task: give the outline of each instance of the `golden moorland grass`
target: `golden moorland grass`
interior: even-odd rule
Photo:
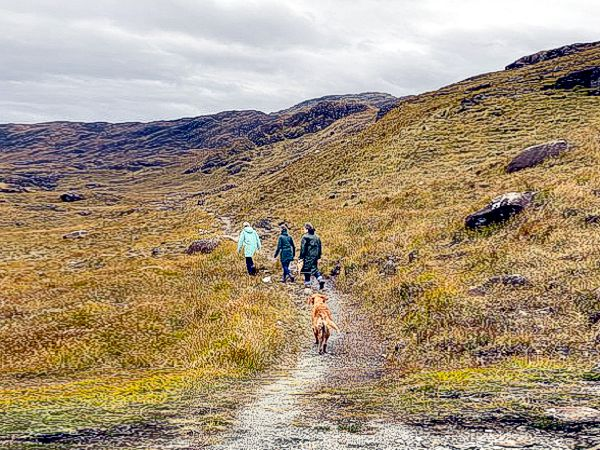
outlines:
[[[586,396],[576,399],[570,390],[594,375],[588,372],[597,355],[598,326],[593,319],[600,310],[598,252],[600,229],[584,222],[587,215],[600,214],[598,163],[600,158],[598,99],[583,92],[541,89],[569,70],[600,64],[598,49],[520,69],[484,75],[409,99],[372,126],[372,112],[346,119],[320,132],[253,150],[252,159],[238,175],[228,177],[222,168],[211,174],[182,175],[182,171],[204,154],[191,152],[169,167],[124,176],[110,172],[70,173],[61,183],[61,188],[74,187],[89,195],[86,201],[62,205],[54,191],[4,195],[0,207],[2,249],[0,318],[1,373],[0,407],[11,414],[4,431],[25,430],[32,418],[48,417],[43,411],[63,412],[56,421],[34,421],[34,429],[57,429],[121,421],[132,411],[157,411],[183,392],[219,390],[219,380],[243,376],[266,367],[295,342],[300,316],[286,293],[246,278],[232,243],[225,242],[211,255],[184,256],[181,252],[194,238],[220,235],[219,222],[194,204],[200,198],[208,209],[240,219],[288,220],[297,239],[303,222],[313,221],[324,242],[326,271],[339,261],[343,269],[336,286],[355,297],[387,343],[388,375],[382,379],[363,404],[417,414],[455,413],[459,408],[476,408],[484,391],[492,408],[508,411],[542,412],[545,405],[576,401],[593,404]],[[504,226],[475,233],[464,230],[464,217],[501,193],[527,190],[538,192],[533,207]],[[509,175],[502,169],[525,146],[566,138],[575,149],[538,167]],[[531,283],[517,289],[499,285],[478,296],[468,291],[494,275],[524,275]],[[90,230],[82,240],[64,240],[61,235],[79,229]],[[110,188],[85,190],[88,182],[106,183]],[[159,257],[150,256],[154,247],[163,249]],[[362,397],[360,390],[346,395]]]
[[[181,204],[121,196],[118,204],[106,205],[93,196],[76,204],[60,203],[56,192],[28,193],[25,202],[22,197],[9,197],[0,205],[3,216],[0,315],[2,322],[0,329],[0,409],[4,415],[0,433],[49,432],[146,420],[185,398],[200,398],[209,403],[222,391],[225,380],[240,379],[256,373],[274,362],[283,350],[293,349],[299,314],[285,293],[264,287],[260,280],[247,278],[233,243],[224,239],[212,254],[185,255],[183,251],[194,239],[221,235],[218,222],[198,209]],[[90,233],[81,239],[63,239],[63,235],[83,228]]]
[[[487,371],[505,379],[506,391],[520,369],[502,370],[503,364],[521,358],[535,366],[537,360],[562,365],[569,377],[558,376],[555,381],[566,385],[565,378],[581,381],[597,358],[599,337],[596,315],[600,311],[598,250],[600,243],[600,228],[585,221],[587,216],[599,214],[600,111],[597,97],[587,95],[586,90],[562,91],[543,89],[559,76],[579,68],[600,64],[598,49],[517,70],[487,74],[406,101],[369,129],[312,152],[279,173],[244,182],[214,202],[241,215],[288,220],[297,231],[305,220],[314,222],[323,240],[328,267],[340,260],[343,269],[337,286],[358,299],[389,343],[387,356],[394,375],[383,379],[385,387],[411,385],[412,374],[462,370]],[[534,206],[507,224],[477,233],[464,230],[464,218],[498,195],[515,191],[537,191]],[[507,163],[525,147],[564,138],[574,146],[569,153],[531,169],[509,175],[503,171]],[[529,285],[518,288],[496,286],[484,295],[472,295],[469,290],[496,275],[520,274],[529,280]],[[261,184],[261,196],[251,195],[250,185]],[[546,389],[544,382],[527,385],[532,391]],[[554,400],[559,403],[576,401],[567,395]],[[394,392],[404,399],[401,388]],[[555,372],[546,372],[551,381]],[[474,102],[462,102],[477,96]]]

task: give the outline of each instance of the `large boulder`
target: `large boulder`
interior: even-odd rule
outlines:
[[[493,199],[486,207],[467,216],[465,220],[465,226],[470,229],[478,229],[495,224],[502,223],[508,220],[515,215],[522,211],[530,205],[535,195],[535,192],[526,192],[522,193],[513,192],[504,194]]]
[[[72,202],[84,200],[86,198],[81,194],[73,192],[68,192],[63,194],[60,197],[61,201],[66,202]]]
[[[196,253],[200,253],[207,254],[211,253],[218,247],[219,243],[219,239],[201,239],[193,242],[186,250],[186,254],[191,255]]]
[[[561,140],[557,140],[538,145],[532,146],[525,149],[510,162],[506,168],[506,173],[511,173],[536,166],[549,158],[557,157],[571,148],[568,142]]]
[[[564,76],[557,79],[552,88],[557,89],[572,89],[576,87],[581,87],[590,89],[588,93],[591,95],[600,95],[600,66],[596,66],[572,72]]]

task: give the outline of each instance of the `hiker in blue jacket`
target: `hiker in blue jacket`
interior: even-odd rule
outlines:
[[[244,252],[248,274],[252,275],[256,275],[256,269],[254,264],[253,257],[257,250],[260,250],[261,246],[260,238],[258,234],[251,226],[249,222],[244,222],[243,229],[240,233],[238,240],[238,245],[237,250],[239,254],[244,247]]]
[[[292,237],[289,235],[287,226],[283,223],[281,226],[281,233],[278,239],[277,248],[274,255],[275,259],[279,254],[283,272],[282,281],[284,284],[289,276],[291,283],[295,281],[290,271],[289,266],[293,260],[295,255],[295,246]]]

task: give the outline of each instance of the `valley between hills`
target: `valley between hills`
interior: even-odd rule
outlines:
[[[279,112],[229,111],[207,116],[149,123],[86,123],[0,124],[0,412],[0,446],[11,448],[347,448],[592,448],[599,444],[600,249],[600,43],[570,45],[524,57],[500,71],[473,77],[436,91],[400,98],[381,93],[338,95],[309,100]],[[320,357],[311,346],[309,314],[301,284],[278,284],[280,269],[272,257],[280,223],[285,221],[298,244],[305,221],[313,222],[324,244],[323,270],[328,276],[326,289],[343,331],[332,340],[331,355]],[[260,276],[248,277],[233,241],[245,220],[252,222],[266,244],[257,261]]]

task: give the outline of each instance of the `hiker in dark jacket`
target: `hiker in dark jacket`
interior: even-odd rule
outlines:
[[[306,234],[302,237],[300,254],[299,259],[303,259],[303,264],[301,272],[304,276],[304,283],[306,287],[310,287],[311,276],[315,277],[319,283],[319,289],[323,289],[325,283],[321,273],[318,271],[318,262],[322,254],[322,249],[320,237],[315,232],[315,228],[309,223],[305,223]]]
[[[289,236],[287,227],[285,225],[281,225],[281,233],[278,239],[277,248],[274,257],[275,259],[279,254],[283,272],[282,282],[285,283],[288,277],[292,283],[295,281],[290,271],[289,266],[295,256],[295,247],[294,242],[291,236]]]

